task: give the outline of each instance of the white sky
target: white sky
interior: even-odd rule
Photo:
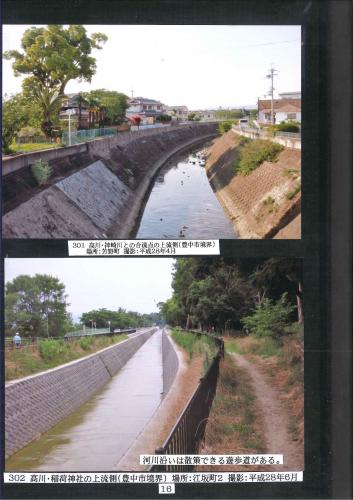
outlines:
[[[114,310],[120,307],[142,313],[158,312],[156,304],[171,297],[172,293],[171,283],[172,279],[172,267],[173,259],[167,258],[125,258],[64,258],[60,259],[30,258],[12,258],[5,259],[5,282],[11,281],[17,276],[23,274],[34,276],[36,274],[49,274],[58,278],[65,285],[68,296],[67,300],[70,304],[68,310],[72,313],[75,320],[84,312],[94,309],[104,308]]]
[[[263,98],[269,89],[269,81],[265,77],[272,63],[279,73],[275,80],[275,92],[301,91],[301,26],[247,26],[121,25],[87,25],[88,34],[99,31],[105,33],[109,38],[102,50],[94,50],[93,54],[97,61],[97,71],[90,84],[86,82],[71,81],[66,88],[66,92],[86,91],[101,88],[123,92],[130,96],[133,89],[135,95],[159,100],[168,105],[186,105],[190,109],[228,107],[240,105],[256,105],[258,97]],[[3,50],[20,49],[20,42],[23,32],[30,26],[20,25],[4,25],[3,30]],[[3,61],[3,93],[11,94],[21,91],[21,77],[14,78],[10,61]]]

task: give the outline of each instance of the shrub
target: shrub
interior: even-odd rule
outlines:
[[[40,340],[38,344],[39,351],[41,356],[43,360],[47,361],[51,361],[59,357],[62,357],[66,353],[67,347],[64,340],[54,340],[51,339],[47,340]]]
[[[32,173],[36,180],[39,186],[40,185],[45,184],[48,180],[50,176],[52,173],[52,169],[47,162],[40,160],[34,164],[31,168]]]
[[[232,129],[232,124],[233,122],[229,120],[221,122],[220,122],[218,126],[218,131],[222,134],[223,134],[227,132]]]
[[[296,195],[298,193],[301,191],[301,183],[300,183],[291,191],[287,192],[285,196],[289,200],[293,199]]]
[[[259,139],[257,140],[253,140],[246,143],[241,148],[239,156],[239,160],[235,168],[237,173],[241,175],[248,175],[260,165],[263,161],[276,161],[279,153],[285,148],[281,145],[265,140]]]
[[[299,132],[300,128],[297,122],[291,121],[287,122],[283,122],[277,125],[276,127],[277,131],[292,132],[296,133]]]
[[[286,328],[289,323],[289,319],[290,315],[295,308],[295,307],[288,303],[287,295],[285,292],[278,301],[274,302],[267,298],[264,299],[262,303],[257,305],[254,313],[250,316],[244,317],[241,321],[247,329],[258,337],[267,337],[278,338],[282,336],[286,333]]]
[[[92,345],[94,342],[94,338],[92,337],[87,336],[85,337],[81,337],[79,341],[79,343],[80,347],[84,350],[88,350]]]

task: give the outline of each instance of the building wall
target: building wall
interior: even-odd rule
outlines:
[[[5,454],[7,458],[53,426],[87,401],[115,375],[156,330],[156,328],[149,328],[140,334],[86,357],[44,372],[7,383],[5,389]]]

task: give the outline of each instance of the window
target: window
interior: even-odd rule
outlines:
[[[290,120],[295,120],[296,118],[296,113],[287,113],[287,119]]]

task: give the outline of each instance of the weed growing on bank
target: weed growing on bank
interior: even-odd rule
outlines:
[[[199,355],[203,357],[203,361],[204,373],[210,365],[212,361],[218,350],[218,348],[215,344],[213,338],[203,335],[198,336],[197,334],[191,332],[174,329],[172,331],[172,337],[175,342],[187,352],[189,357],[189,362],[195,356]]]
[[[265,161],[276,162],[278,155],[284,148],[282,145],[261,139],[254,140],[242,141],[240,144],[239,158],[233,166],[235,173],[244,176],[248,175]]]
[[[208,420],[206,431],[203,453],[222,454],[233,454],[235,450],[238,454],[264,453],[264,444],[262,439],[260,426],[257,420],[256,412],[255,399],[252,387],[245,372],[237,367],[234,362],[227,353],[220,366],[220,371],[216,394]],[[221,466],[219,470],[227,468],[225,466]]]
[[[113,344],[120,342],[129,337],[123,334],[122,335],[106,336],[102,336],[98,338],[92,337],[82,337],[76,340],[69,342],[62,339],[44,339],[39,341],[37,345],[34,345],[27,348],[15,349],[5,352],[5,381],[12,380],[43,371],[80,358],[98,351]]]

